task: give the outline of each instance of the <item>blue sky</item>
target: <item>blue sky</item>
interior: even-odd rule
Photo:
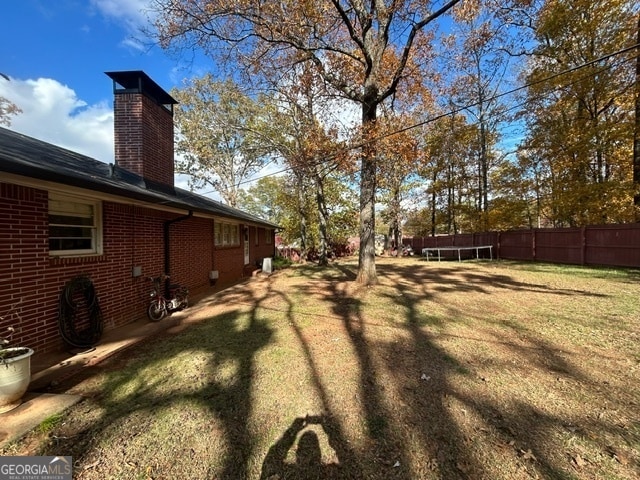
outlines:
[[[24,112],[12,119],[11,129],[90,156],[106,162],[113,162],[113,105],[112,82],[103,72],[122,70],[143,70],[167,91],[180,84],[183,78],[202,74],[213,65],[204,59],[200,65],[173,58],[156,46],[151,46],[138,29],[148,21],[144,12],[147,0],[9,0],[2,4],[2,27],[0,31],[0,72],[10,77],[10,82],[0,78],[0,94],[17,104]]]

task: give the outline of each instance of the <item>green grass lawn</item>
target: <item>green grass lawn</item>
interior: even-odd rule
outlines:
[[[61,387],[87,397],[50,425],[5,448],[3,454],[73,455],[76,478],[187,479],[312,479],[319,478],[374,479],[596,479],[636,479],[640,474],[640,272],[504,262],[426,262],[419,258],[382,258],[377,259],[379,286],[361,289],[355,284],[356,260],[341,260],[324,269],[309,265],[284,269],[269,277],[258,277],[202,300],[192,308],[186,325],[151,338],[101,364],[95,372]]]

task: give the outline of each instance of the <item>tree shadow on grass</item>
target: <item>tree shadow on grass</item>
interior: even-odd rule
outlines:
[[[435,270],[385,264],[378,267],[379,277],[392,276],[401,278],[388,296],[389,305],[396,304],[399,320],[387,326],[405,332],[395,340],[381,340],[374,329],[384,326],[384,321],[364,317],[364,302],[337,285],[355,279],[355,267],[337,263],[323,275],[326,299],[332,306],[332,311],[342,324],[353,348],[360,376],[359,386],[370,445],[357,455],[360,462],[371,462],[364,478],[488,478],[496,469],[487,461],[493,454],[507,462],[505,475],[566,479],[573,478],[582,466],[578,450],[566,451],[562,435],[576,432],[600,449],[600,454],[611,458],[611,447],[604,438],[615,438],[624,445],[615,451],[630,451],[628,445],[638,444],[633,422],[620,426],[578,415],[580,426],[570,425],[570,421],[539,407],[546,397],[527,400],[525,390],[519,391],[516,376],[514,398],[509,398],[507,389],[494,399],[491,381],[480,377],[473,367],[462,363],[442,345],[447,333],[431,330],[420,321],[425,313],[416,311],[416,305],[425,299],[437,301],[443,291],[462,294],[469,291],[488,294],[500,289],[523,293],[540,293],[573,297],[607,297],[599,292],[568,289],[522,282],[508,276],[459,271],[459,265]],[[544,379],[572,383],[571,392],[557,391],[561,401],[575,401],[563,395],[582,395],[583,390],[600,390],[601,382],[587,375],[581,367],[581,354],[565,350],[525,327],[502,319],[499,323],[518,333],[516,341],[509,335],[502,336],[491,328],[492,319],[487,319],[486,334],[467,341],[480,342],[490,353],[492,345],[512,352],[506,356],[517,360],[514,376],[531,368]],[[389,459],[396,460],[399,468],[389,468]],[[513,366],[495,364],[491,368],[508,368]],[[590,401],[598,401],[598,394],[590,394]],[[417,438],[420,452],[416,454],[416,442],[407,441]],[[323,289],[316,288],[305,293],[312,295]],[[618,402],[620,409],[627,411],[628,407]],[[481,349],[474,356],[483,359]],[[389,380],[394,384],[394,389],[384,382]]]
[[[191,327],[198,334],[168,339],[157,337],[123,360],[120,373],[111,377],[99,403],[104,412],[94,423],[72,438],[59,438],[44,454],[71,454],[79,464],[90,465],[101,452],[100,436],[126,425],[133,439],[151,425],[148,413],[158,414],[176,402],[193,403],[206,409],[220,426],[222,448],[209,475],[199,478],[246,479],[256,456],[261,457],[263,477],[297,478],[444,479],[487,477],[486,459],[479,457],[472,447],[473,440],[452,409],[462,408],[481,417],[485,424],[504,445],[509,446],[511,442],[522,466],[550,478],[565,478],[565,473],[544,443],[551,431],[563,427],[562,420],[540,411],[526,401],[515,402],[507,412],[488,398],[476,398],[458,389],[452,379],[461,375],[476,383],[475,373],[441,346],[442,334],[425,328],[415,307],[422,298],[433,298],[434,292],[420,288],[409,291],[400,283],[387,299],[398,307],[399,322],[393,323],[397,339],[379,338],[375,329],[385,326],[365,317],[363,301],[339,286],[356,278],[354,269],[340,265],[326,270],[314,268],[305,271],[315,279],[324,280],[319,287],[302,284],[291,293],[268,289],[263,295],[255,295],[250,287],[240,286],[215,299],[234,305],[228,312]],[[274,342],[274,327],[260,319],[258,311],[268,301],[280,310],[298,342],[313,385],[324,411],[314,416],[340,461],[335,465],[320,465],[310,434],[300,446],[305,431],[298,430],[300,421],[310,423],[303,413],[290,419],[290,426],[278,435],[268,452],[257,452],[249,421],[254,407],[252,398],[257,353]],[[343,328],[357,364],[357,387],[367,438],[357,445],[349,444],[347,426],[342,424],[332,407],[339,398],[331,398],[311,347],[303,334],[292,294],[316,294],[323,291],[329,304],[327,315]],[[203,374],[190,390],[162,393],[169,372],[162,372],[144,383],[136,382],[135,378],[148,378],[141,373],[160,365],[160,358],[171,358],[191,352],[205,352],[208,359],[202,365]],[[580,370],[544,343],[523,346],[502,342],[524,361],[541,366],[543,361],[553,371],[581,382]],[[402,278],[444,280],[415,269],[388,268],[379,267],[379,275],[402,274]],[[283,465],[281,456],[297,442],[304,459],[294,465]],[[212,374],[228,364],[234,365],[234,374],[223,378]],[[499,284],[516,289],[523,287],[502,277]],[[177,443],[177,455],[189,455],[189,447]],[[161,348],[151,359],[144,355],[157,348]],[[236,303],[248,309],[250,314],[235,309]],[[173,472],[160,470],[160,476],[171,477]],[[125,460],[126,448],[124,444],[121,461]]]
[[[254,376],[256,354],[271,342],[273,332],[271,328],[251,314],[249,319],[236,310],[190,327],[188,335],[183,332],[168,338],[158,334],[104,362],[103,369],[112,371],[102,386],[102,392],[95,400],[102,413],[95,421],[69,438],[60,435],[42,451],[39,455],[71,455],[83,474],[90,475],[92,466],[108,460],[112,469],[107,474],[129,478],[142,478],[141,475],[159,475],[163,478],[197,478],[246,479],[253,446],[248,422],[252,409],[251,393]],[[167,411],[176,411],[176,405],[184,405],[177,415],[196,416],[199,407],[210,412],[221,434],[220,450],[210,466],[216,473],[205,474],[203,470],[212,461],[198,457],[198,473],[171,472],[172,462],[178,464],[203,446],[181,444],[182,430],[164,431],[180,419],[165,418]],[[185,355],[188,375],[194,375],[188,387],[184,378],[176,379],[185,373],[177,369],[170,371],[162,370],[166,360],[175,359]],[[158,429],[163,434],[148,439],[147,448],[128,446],[153,429]],[[166,443],[175,443],[172,454],[175,458],[158,458],[161,454],[153,454],[156,448],[166,456]],[[115,444],[106,454],[105,445],[109,444],[109,437],[122,440],[121,453]],[[199,361],[203,369],[195,376],[188,360],[192,354],[194,363]],[[229,368],[231,373],[221,376],[222,368]],[[212,426],[203,424],[202,431],[207,431]],[[100,460],[101,453],[110,457]]]
[[[342,424],[338,421],[312,352],[293,313],[293,304],[286,293],[269,290],[265,296],[271,298],[278,296],[286,307],[286,319],[303,353],[303,360],[311,375],[311,382],[322,406],[323,414],[295,418],[285,432],[270,448],[263,462],[260,480],[283,479],[294,479],[307,480],[360,478],[363,467],[362,462],[347,441]],[[325,465],[320,462],[320,448],[310,435],[317,435],[312,431],[305,431],[298,439],[295,464],[287,463],[285,459],[288,453],[293,447],[299,433],[312,424],[320,425],[338,459],[338,463]]]
[[[454,386],[449,379],[457,375],[467,376],[470,382],[485,381],[474,377],[467,365],[461,365],[442,348],[436,340],[442,333],[432,333],[420,325],[420,314],[414,308],[422,298],[397,286],[398,294],[389,294],[389,301],[397,303],[406,313],[405,327],[409,339],[403,345],[387,344],[388,371],[413,372],[413,375],[397,375],[398,390],[404,392],[404,403],[413,407],[404,418],[404,423],[413,423],[427,446],[437,439],[437,462],[430,464],[437,469],[441,478],[484,478],[486,474],[482,459],[473,454],[473,439],[456,427],[459,421],[450,416],[453,407],[465,414],[477,416],[499,441],[499,448],[512,450],[518,458],[516,462],[523,471],[549,478],[567,479],[575,478],[565,452],[558,455],[557,449],[563,449],[552,437],[567,429],[567,421],[541,410],[534,404],[516,398],[501,405],[490,402],[491,393],[477,397],[465,393]],[[555,376],[594,389],[599,387],[598,382],[586,375],[580,367],[580,359],[572,362],[563,350],[545,340],[531,330],[522,345],[498,338],[493,341],[514,352],[512,357],[549,377]],[[436,278],[425,272],[386,265],[378,271],[394,272],[404,278],[448,282],[447,276]],[[493,282],[493,276],[488,275],[486,280],[503,288],[527,292],[532,291],[531,285],[518,282],[502,275]],[[537,285],[533,290],[553,294],[603,297],[596,293],[558,289]],[[622,429],[600,422],[594,426],[600,433],[628,437]],[[482,292],[482,285],[473,286],[478,277],[473,275],[471,286],[454,281],[449,287],[462,293],[471,288]],[[522,328],[507,321],[500,322],[522,333]],[[399,348],[411,355],[393,356]],[[421,383],[416,380],[420,371],[424,372]],[[469,275],[464,273],[463,278],[469,279]],[[487,391],[492,385],[486,384]]]
[[[356,461],[362,478],[378,479],[411,479],[416,478],[408,467],[410,463],[400,435],[392,418],[393,414],[385,398],[384,388],[378,376],[374,352],[377,342],[371,335],[362,316],[362,301],[348,294],[346,290],[339,288],[339,285],[352,281],[355,277],[355,272],[348,267],[335,263],[334,268],[327,270],[323,276],[326,298],[331,306],[333,317],[340,321],[355,355],[356,369],[359,375],[358,392],[353,392],[358,401],[365,424],[366,439],[361,439]],[[321,377],[316,373],[320,390],[323,390]],[[305,294],[312,295],[313,291],[309,290]],[[303,337],[299,334],[300,341],[304,343]],[[309,352],[308,361],[313,362]],[[341,273],[336,277],[336,271]]]
[[[423,268],[417,268],[402,263],[402,258],[395,264],[389,263],[378,265],[378,273],[385,275],[399,275],[407,282],[413,282],[417,285],[421,285],[425,287],[432,286],[431,294],[448,292],[452,291],[459,292],[469,292],[490,293],[490,289],[505,289],[523,292],[540,293],[565,296],[572,296],[599,297],[604,298],[608,296],[599,292],[560,288],[547,285],[519,281],[511,276],[497,273],[471,271],[458,264],[432,266],[425,264]]]

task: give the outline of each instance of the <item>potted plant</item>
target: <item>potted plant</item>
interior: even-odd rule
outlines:
[[[0,413],[4,413],[18,407],[22,402],[22,398],[28,388],[31,378],[31,366],[30,361],[31,357],[34,352],[31,348],[25,347],[9,347],[15,328],[12,326],[8,326],[0,334]],[[0,317],[0,321],[4,321],[4,317]]]

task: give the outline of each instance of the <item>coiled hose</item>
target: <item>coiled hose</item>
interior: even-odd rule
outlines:
[[[87,348],[95,346],[100,339],[103,331],[103,318],[95,288],[90,278],[86,276],[76,276],[66,283],[60,295],[59,316],[59,328],[62,338],[70,345],[77,348]]]

